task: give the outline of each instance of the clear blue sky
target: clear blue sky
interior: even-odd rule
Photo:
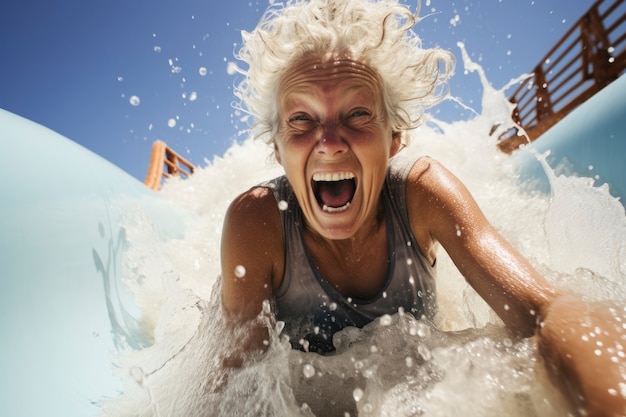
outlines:
[[[232,108],[232,87],[237,77],[228,74],[227,67],[241,38],[241,30],[252,30],[269,3],[265,0],[254,1],[236,0],[221,2],[210,0],[4,0],[0,9],[0,107],[48,127],[92,150],[143,181],[149,160],[152,142],[160,138],[197,165],[204,165],[204,160],[223,154],[246,126]],[[457,42],[462,40],[473,59],[482,64],[491,83],[498,88],[519,75],[532,69],[554,44],[594,2],[590,0],[478,0],[472,1],[422,0],[422,15],[432,14],[416,28],[426,46],[439,46],[453,51],[458,60],[457,73],[451,84],[452,93],[471,105],[479,106],[481,90],[475,74],[464,75]],[[439,117],[449,121],[469,116],[449,105],[441,107]],[[133,96],[139,97],[139,103],[130,104]]]

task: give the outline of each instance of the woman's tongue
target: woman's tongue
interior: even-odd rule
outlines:
[[[317,194],[321,204],[333,208],[343,207],[351,200],[354,193],[354,182],[351,180],[343,180],[341,181],[322,181],[317,183]]]

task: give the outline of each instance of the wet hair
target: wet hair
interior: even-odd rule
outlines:
[[[423,112],[440,101],[447,94],[446,82],[453,72],[454,58],[450,52],[439,49],[422,49],[419,37],[412,29],[418,21],[419,5],[414,15],[407,6],[399,4],[397,0],[295,0],[287,2],[287,6],[279,5],[270,6],[253,32],[242,32],[243,44],[236,55],[248,68],[240,68],[243,79],[235,88],[235,96],[241,101],[234,106],[255,118],[255,123],[251,131],[253,137],[272,143],[279,124],[277,106],[278,88],[284,72],[299,59],[314,54],[326,55],[330,52],[348,51],[350,58],[369,66],[377,73],[381,82],[385,109],[394,131],[403,131],[414,128],[422,123]]]

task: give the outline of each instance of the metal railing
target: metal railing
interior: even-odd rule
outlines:
[[[191,163],[167,146],[165,142],[158,140],[153,143],[150,165],[144,184],[154,190],[159,190],[163,181],[173,175],[178,176],[188,177],[193,174],[195,168]]]
[[[598,0],[566,33],[561,39],[545,56],[535,68],[531,77],[519,86],[509,99],[517,105],[512,118],[528,134],[528,140],[515,129],[504,134],[498,143],[499,148],[509,154],[522,144],[534,140],[578,106],[620,76],[626,70],[626,5],[623,0],[608,1]]]

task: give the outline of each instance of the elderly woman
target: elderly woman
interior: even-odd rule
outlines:
[[[512,331],[524,336],[534,336],[550,370],[563,382],[585,410],[593,415],[625,414],[626,406],[618,384],[625,382],[617,366],[610,364],[608,358],[594,355],[594,345],[583,341],[584,326],[599,326],[607,331],[596,336],[606,346],[617,343],[602,313],[573,298],[560,294],[508,243],[486,219],[465,186],[439,163],[427,157],[411,160],[396,157],[406,138],[406,131],[419,125],[423,110],[437,102],[445,92],[441,88],[452,71],[452,57],[447,51],[422,49],[412,28],[418,18],[395,0],[316,0],[294,2],[284,8],[271,8],[254,32],[246,34],[239,57],[250,66],[236,91],[244,107],[257,121],[255,134],[272,145],[276,159],[284,167],[285,175],[244,192],[229,206],[222,234],[222,303],[231,326],[253,325],[242,343],[245,351],[264,350],[268,340],[268,329],[254,319],[264,312],[263,303],[269,301],[272,319],[285,322],[284,333],[288,335],[294,348],[321,353],[333,351],[332,334],[348,326],[362,327],[378,317],[401,310],[428,319],[435,315],[436,259],[438,245],[442,245],[468,282]]]

